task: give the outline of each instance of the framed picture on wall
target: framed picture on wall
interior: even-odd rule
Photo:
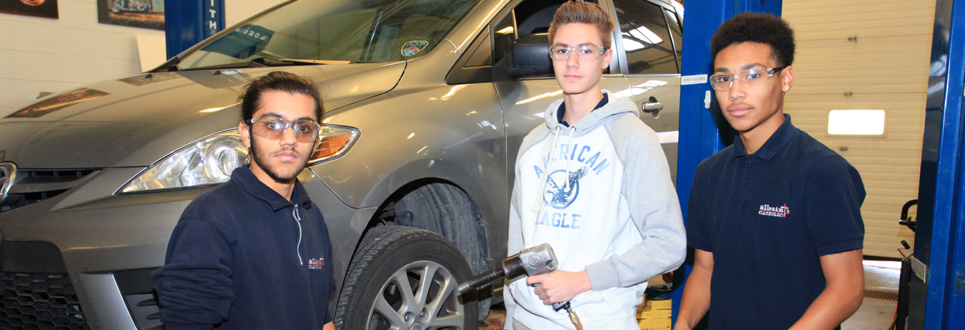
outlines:
[[[164,0],[97,0],[98,22],[100,23],[152,29],[160,30],[164,30]]]
[[[59,19],[57,0],[4,0],[0,2],[0,13],[14,14],[19,15]]]

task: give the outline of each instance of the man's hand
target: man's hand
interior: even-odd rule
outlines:
[[[574,272],[560,270],[556,270],[551,273],[528,277],[527,284],[530,285],[540,284],[534,290],[538,297],[547,305],[554,303],[570,301],[578,294],[583,292],[588,291],[592,288],[587,275],[586,271]]]
[[[690,330],[698,324],[703,318],[709,309],[710,305],[710,285],[713,274],[714,262],[714,253],[694,248],[694,265],[692,270],[684,285],[682,298],[676,323],[674,329]]]

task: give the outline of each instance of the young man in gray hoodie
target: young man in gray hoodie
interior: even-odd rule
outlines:
[[[507,329],[574,329],[565,311],[555,311],[550,304],[568,301],[587,329],[638,329],[635,317],[636,306],[640,303],[649,278],[677,268],[684,261],[686,244],[680,209],[666,159],[654,131],[641,121],[635,103],[625,98],[617,99],[601,88],[602,71],[609,66],[613,52],[609,47],[613,23],[597,4],[570,0],[557,11],[549,30],[550,50],[556,78],[563,92],[563,98],[550,106],[545,113],[546,124],[536,128],[523,140],[516,162],[516,178],[511,203],[508,243],[509,255],[542,243],[551,244],[559,261],[557,271],[509,283],[506,293]]]

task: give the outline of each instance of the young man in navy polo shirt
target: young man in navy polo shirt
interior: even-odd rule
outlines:
[[[859,174],[846,160],[791,124],[791,117],[783,113],[784,94],[793,86],[793,33],[786,22],[772,15],[743,13],[723,23],[711,41],[715,69],[710,79],[723,116],[737,132],[735,143],[702,162],[697,169],[689,201],[686,229],[689,245],[695,250],[694,267],[685,285],[682,303],[675,329],[691,329],[710,311],[710,329],[833,329],[859,309],[863,294],[862,248],[864,228],[859,208],[866,195]]]

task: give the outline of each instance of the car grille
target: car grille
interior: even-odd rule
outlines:
[[[89,329],[68,275],[57,273],[35,273],[3,272],[3,298],[0,302],[0,329]]]
[[[10,189],[7,196],[0,201],[0,213],[41,201],[57,196],[76,186],[99,170],[91,169],[49,170],[31,170],[19,169],[15,177],[16,181]]]
[[[0,329],[89,329],[59,249],[51,243],[36,241],[21,241],[1,240],[0,245],[0,271],[2,278],[2,299],[0,299]]]

